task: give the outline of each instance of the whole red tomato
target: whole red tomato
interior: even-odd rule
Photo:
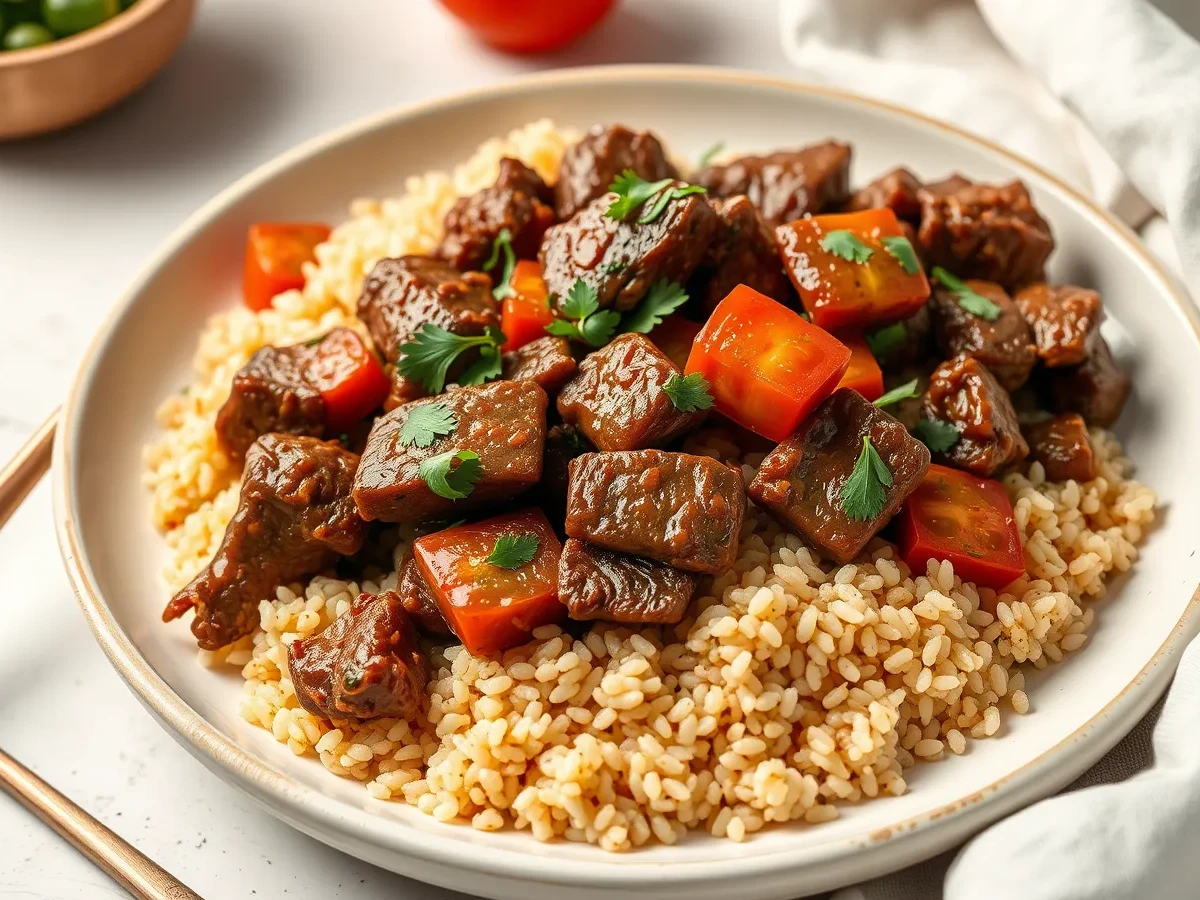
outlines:
[[[539,53],[556,49],[578,38],[600,21],[618,0],[440,0],[441,4],[471,29],[478,38],[495,47],[512,53]]]

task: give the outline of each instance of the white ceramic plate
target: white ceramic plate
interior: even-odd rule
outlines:
[[[67,403],[55,454],[56,506],[62,552],[90,623],[114,666],[176,738],[220,777],[245,789],[276,815],[312,836],[383,867],[448,887],[499,898],[607,898],[613,890],[637,890],[641,897],[780,899],[840,885],[910,864],[953,845],[996,818],[1065,786],[1117,742],[1148,709],[1169,680],[1184,641],[1198,630],[1196,595],[1200,572],[1194,541],[1200,530],[1200,482],[1185,461],[1200,420],[1195,373],[1200,366],[1197,315],[1126,229],[1054,178],[997,147],[931,120],[853,96],[745,74],[708,70],[635,67],[553,73],[376,117],[306,144],[247,176],[194,215],[167,243],[136,280],[90,350]],[[538,843],[525,832],[478,833],[468,827],[439,824],[406,805],[372,801],[360,784],[334,777],[312,759],[301,759],[237,716],[240,678],[200,668],[189,632],[158,620],[168,592],[159,575],[166,551],[150,524],[148,496],[140,484],[140,449],[155,433],[154,411],[165,392],[186,383],[197,334],[209,314],[239,302],[240,263],[246,225],[259,219],[340,220],[353,197],[397,195],[407,174],[452,167],[486,138],[542,116],[574,128],[611,120],[653,129],[679,154],[693,158],[719,138],[738,150],[787,147],[834,136],[854,143],[856,184],[900,162],[931,178],[956,170],[987,181],[1023,178],[1057,235],[1052,278],[1095,286],[1102,292],[1111,318],[1104,329],[1135,376],[1135,390],[1118,429],[1140,474],[1165,500],[1164,513],[1132,575],[1103,603],[1088,648],[1030,682],[1034,714],[1012,717],[999,739],[974,742],[966,755],[912,769],[907,795],[844,808],[840,819],[818,827],[775,827],[742,844],[695,835],[678,846],[659,846],[616,858],[588,845]]]

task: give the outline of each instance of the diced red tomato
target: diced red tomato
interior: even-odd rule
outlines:
[[[695,339],[702,327],[701,323],[673,314],[667,316],[649,332],[648,339],[681,369],[685,366]]]
[[[788,437],[808,414],[836,388],[850,361],[851,351],[827,332],[810,324],[794,311],[742,284],[720,302],[695,340],[686,365],[686,373],[700,372],[708,379],[716,410],[756,433],[778,442]]]
[[[252,310],[259,311],[270,307],[275,296],[283,291],[304,287],[302,263],[315,261],[315,247],[329,238],[331,231],[327,225],[315,223],[256,223],[249,228],[243,277],[243,297],[245,305]]]
[[[316,349],[317,353],[308,371],[308,378],[320,392],[325,406],[325,423],[327,431],[334,434],[348,431],[384,402],[390,389],[390,381],[383,368],[361,337],[350,328],[337,328],[324,337]]]
[[[566,618],[566,606],[559,601],[557,582],[561,545],[545,515],[538,509],[528,509],[422,536],[412,544],[418,568],[433,592],[443,616],[463,645],[473,654],[495,654],[526,641],[534,628]],[[505,535],[535,535],[538,539],[537,553],[529,563],[511,570],[486,562],[498,539]]]
[[[829,330],[874,328],[906,318],[918,312],[930,295],[929,283],[918,262],[915,272],[908,272],[900,260],[885,248],[883,238],[903,238],[904,234],[894,212],[889,209],[875,209],[854,213],[827,215],[799,219],[778,228],[776,234],[786,269],[814,323]],[[871,252],[865,262],[851,261],[822,246],[832,232],[848,232]]]
[[[1026,572],[1024,555],[1012,505],[1003,486],[995,480],[981,478],[959,470],[934,464],[930,466],[920,485],[910,494],[896,518],[901,555],[915,574],[923,574],[930,559],[948,559],[963,580],[999,590]]]
[[[851,357],[849,366],[838,387],[853,389],[872,402],[882,396],[884,389],[883,373],[865,340],[858,334],[842,334],[837,338],[851,350]]]
[[[507,352],[546,335],[545,328],[555,317],[548,301],[547,287],[542,277],[540,262],[530,260],[521,260],[515,265],[510,283],[515,293],[505,298],[502,303],[501,314],[501,329],[507,339],[501,350]]]

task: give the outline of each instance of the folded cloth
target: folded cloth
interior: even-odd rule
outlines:
[[[1053,171],[1144,232],[1200,299],[1200,45],[1184,29],[1200,34],[1199,0],[1126,0],[856,0],[780,0],[784,51],[808,77],[912,107],[986,136]],[[1158,721],[1151,717],[1072,790],[1032,806],[987,829],[958,851],[901,872],[836,893],[834,900],[1129,900],[1200,897],[1200,761],[1200,638],[1187,649]],[[1154,239],[1168,232],[1177,253],[1163,252]]]

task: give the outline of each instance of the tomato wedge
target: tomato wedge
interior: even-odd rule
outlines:
[[[787,271],[815,325],[832,330],[874,328],[909,317],[919,310],[930,296],[930,285],[893,211],[887,208],[799,219],[776,229],[776,238]]]
[[[686,365],[686,373],[700,372],[707,378],[717,411],[762,436],[778,442],[789,436],[802,420],[835,389],[850,362],[850,350],[827,332],[805,321],[798,313],[741,284],[719,303],[695,340]]]
[[[331,231],[327,225],[316,223],[256,223],[249,228],[243,275],[243,303],[251,310],[260,311],[271,307],[273,298],[284,291],[303,287],[305,280],[302,271],[302,263],[315,261],[315,247],[329,238]]]
[[[507,339],[501,351],[508,352],[546,335],[545,328],[555,317],[548,301],[546,284],[543,279],[540,263],[533,260],[520,260],[514,268],[510,283],[515,293],[503,299],[501,311],[501,329]]]
[[[699,323],[676,314],[672,314],[667,316],[649,332],[648,339],[681,369],[685,366],[695,340],[703,325]]]
[[[962,471],[934,464],[930,466],[922,482],[909,496],[896,518],[901,555],[915,574],[923,574],[929,559],[948,559],[963,580],[999,590],[1026,572],[1024,554],[1012,505],[1003,486],[995,480],[981,478]]]
[[[325,407],[325,424],[327,433],[335,434],[347,431],[381,405],[389,393],[390,381],[382,366],[360,336],[350,328],[337,328],[325,336],[316,347],[315,357],[308,370],[308,378],[321,394]]]
[[[859,334],[839,335],[839,340],[851,350],[851,357],[849,366],[838,387],[853,389],[872,402],[882,396],[884,389],[883,373],[868,345]]]
[[[445,619],[467,650],[474,654],[495,654],[527,641],[534,628],[566,618],[566,607],[558,599],[558,562],[562,547],[545,514],[534,508],[448,529],[421,537],[413,543],[413,552],[420,572],[433,593]],[[535,555],[527,562],[511,570],[487,561],[501,538],[532,536],[538,540]]]

